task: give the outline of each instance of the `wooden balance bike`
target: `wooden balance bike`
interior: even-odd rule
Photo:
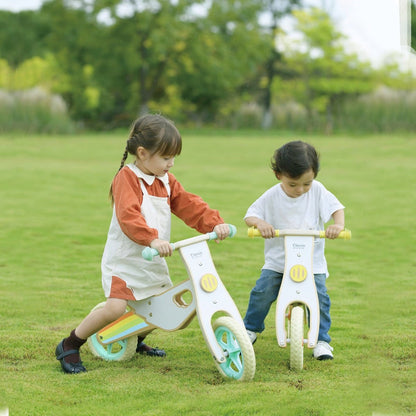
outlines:
[[[128,360],[136,353],[137,336],[145,336],[156,328],[168,331],[175,331],[187,327],[196,315],[205,341],[219,371],[223,376],[242,381],[253,380],[256,365],[254,351],[245,329],[240,313],[217,273],[206,241],[218,239],[216,233],[212,232],[173,243],[172,248],[179,251],[188,273],[188,279],[160,294],[138,301],[129,301],[129,307],[125,315],[88,338],[88,344],[93,354],[106,360]],[[159,253],[154,249],[148,247],[143,250],[142,255],[145,259],[151,261]],[[230,238],[236,234],[236,228],[230,224]],[[94,308],[102,308],[105,303],[101,303]]]
[[[319,331],[320,314],[319,303],[314,278],[312,265],[313,259],[313,251],[315,238],[325,238],[325,231],[292,229],[294,230],[275,230],[275,237],[283,237],[285,246],[285,264],[284,273],[276,304],[276,332],[279,347],[285,347],[290,343],[290,369],[298,371],[303,369],[303,349],[305,344],[309,348],[315,348]],[[337,238],[344,239],[352,239],[350,230],[343,230]],[[248,231],[248,237],[254,237],[261,236],[260,232],[252,226]],[[303,337],[307,330],[307,337]]]

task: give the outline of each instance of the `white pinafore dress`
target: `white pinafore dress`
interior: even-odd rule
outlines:
[[[102,259],[102,283],[106,298],[110,296],[113,277],[121,279],[126,283],[126,289],[131,291],[132,296],[128,300],[140,300],[163,292],[172,285],[165,259],[157,256],[151,262],[142,258],[142,252],[145,247],[134,242],[126,236],[120,228],[114,207],[112,219]],[[128,164],[127,166],[138,176],[143,194],[143,199],[141,207],[141,212],[150,228],[158,229],[158,238],[170,241],[171,213],[168,198],[170,194],[169,178],[167,174],[162,177],[158,177],[163,183],[167,189],[168,197],[158,197],[149,195],[144,185],[143,180],[150,184],[157,179],[153,176],[147,175],[142,172],[133,164]]]

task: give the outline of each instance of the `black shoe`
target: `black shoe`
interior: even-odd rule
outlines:
[[[154,348],[150,347],[142,342],[143,341],[139,341],[135,352],[145,355],[151,356],[164,357],[166,356],[166,352],[162,349]]]
[[[69,363],[64,360],[66,356],[77,353],[79,354],[79,350],[72,350],[64,351],[63,345],[64,341],[63,339],[57,346],[55,352],[57,361],[59,359],[63,372],[71,374],[75,374],[88,371],[82,364],[82,360],[76,363]]]

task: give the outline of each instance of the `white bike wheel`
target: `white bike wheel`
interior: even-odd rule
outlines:
[[[304,331],[304,310],[302,306],[297,306],[292,309],[291,313],[290,328],[290,369],[295,371],[299,371],[303,369],[303,351],[304,345],[303,341]]]
[[[254,378],[256,364],[254,350],[249,338],[244,327],[238,323],[235,319],[227,316],[223,316],[214,321],[213,328],[217,341],[223,350],[226,357],[225,362],[221,364],[215,361],[216,366],[223,376],[232,378],[241,381],[248,381]]]
[[[137,336],[133,336],[104,346],[99,341],[96,333],[88,337],[87,343],[90,350],[94,356],[101,358],[107,361],[125,361],[131,359],[134,355],[136,351],[137,343]],[[102,302],[97,305],[90,311],[92,311],[103,308],[106,302]]]

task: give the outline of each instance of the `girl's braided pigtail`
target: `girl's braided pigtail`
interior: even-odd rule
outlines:
[[[123,168],[126,160],[128,156],[128,143],[127,143],[123,156],[121,160],[121,162],[120,166],[118,170],[118,172]]]
[[[127,144],[121,160],[120,166],[117,172],[118,173],[124,166],[126,160],[128,156],[128,141]],[[109,199],[111,200],[112,206],[114,203],[114,198],[112,190],[112,184],[111,184],[109,192]]]

